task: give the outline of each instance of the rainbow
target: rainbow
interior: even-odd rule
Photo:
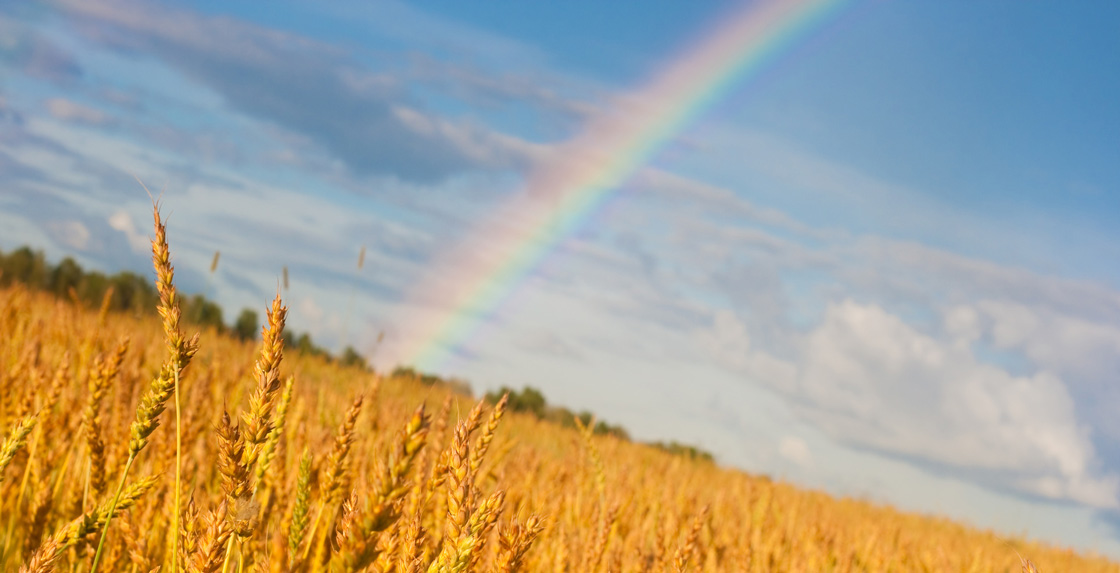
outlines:
[[[696,45],[679,56],[645,86],[618,98],[608,111],[598,114],[575,138],[541,153],[526,182],[526,191],[499,208],[465,240],[435,261],[423,285],[410,299],[414,308],[439,305],[439,311],[424,313],[419,321],[413,313],[398,361],[424,368],[437,368],[448,354],[467,339],[495,312],[542,259],[592,214],[656,152],[706,109],[736,85],[758,74],[791,46],[836,13],[849,0],[774,0],[753,2],[726,18]]]

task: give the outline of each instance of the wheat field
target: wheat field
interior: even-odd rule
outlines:
[[[969,528],[944,519],[915,515],[857,500],[837,498],[592,432],[589,427],[568,428],[468,396],[406,376],[385,376],[284,349],[285,306],[279,296],[270,303],[260,342],[244,342],[210,330],[195,334],[183,324],[164,227],[156,209],[153,260],[160,300],[158,320],[108,312],[16,286],[0,290],[0,571],[156,571],[223,572],[265,571],[490,572],[529,571],[614,572],[663,571],[957,571],[1116,572],[1120,567],[1108,560]]]

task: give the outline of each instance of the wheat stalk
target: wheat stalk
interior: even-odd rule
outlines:
[[[198,349],[198,333],[188,340],[183,338],[179,328],[181,312],[173,280],[174,272],[166,239],[166,228],[161,220],[158,206],[153,206],[155,237],[152,241],[153,261],[157,276],[156,287],[161,299],[157,309],[162,319],[163,329],[169,356],[137,408],[136,419],[131,426],[128,456],[111,507],[115,506],[131,468],[137,456],[147,445],[151,435],[159,424],[158,419],[172,393],[178,396],[178,380]],[[91,569],[91,573],[96,573],[113,513],[111,510],[102,531]],[[180,435],[177,418],[176,489],[176,505],[174,509],[174,519],[178,519],[178,503],[180,455]]]

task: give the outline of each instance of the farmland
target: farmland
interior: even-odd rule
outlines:
[[[115,312],[14,284],[0,291],[0,414],[3,430],[0,464],[0,571],[582,571],[1020,571],[1027,556],[1043,571],[1120,572],[1110,561],[857,500],[838,498],[633,442],[580,421],[570,425],[509,407],[508,399],[475,400],[460,388],[425,382],[405,369],[394,375],[284,347],[285,303],[279,296],[270,302],[259,341],[184,322],[166,235],[157,211],[153,247],[159,317]]]

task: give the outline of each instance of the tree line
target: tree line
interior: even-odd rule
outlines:
[[[577,413],[561,406],[549,405],[543,393],[531,386],[526,386],[520,391],[504,386],[497,390],[487,393],[484,398],[491,403],[496,403],[505,393],[509,395],[507,407],[512,411],[528,413],[540,419],[568,427],[576,427],[576,418],[585,427],[591,426],[593,434],[613,436],[624,441],[631,441],[629,433],[621,426],[597,420],[591,412],[584,410]],[[682,444],[673,441],[668,443],[662,442],[647,442],[648,445],[671,454],[708,462],[715,462],[714,455],[695,446]]]
[[[110,312],[129,313],[136,315],[155,314],[159,297],[151,279],[132,272],[123,271],[110,275],[97,271],[86,271],[71,256],[51,265],[42,252],[24,246],[7,253],[0,251],[0,289],[17,283],[90,307],[106,304]],[[521,391],[505,387],[485,395],[486,400],[496,403],[505,393],[509,393],[508,409],[531,414],[540,419],[568,427],[575,427],[577,418],[585,427],[594,423],[593,433],[630,441],[630,435],[622,426],[600,421],[589,411],[574,412],[562,406],[549,405],[541,391],[526,385]],[[256,341],[261,324],[257,312],[248,308],[243,309],[231,324],[226,325],[222,307],[199,293],[182,297],[181,303],[182,320],[201,328],[210,328],[245,341]],[[366,359],[349,345],[337,357],[314,343],[309,333],[298,334],[284,330],[285,347],[350,366],[372,370]],[[437,385],[467,396],[473,396],[470,383],[457,378],[444,378],[431,374],[419,372],[412,367],[402,366],[392,371],[391,376],[411,378],[430,387]],[[677,443],[652,442],[648,445],[676,455],[707,461],[714,461],[712,454],[696,447]]]
[[[151,279],[129,271],[123,271],[110,275],[95,270],[87,271],[70,256],[52,265],[41,252],[24,246],[7,253],[0,251],[0,288],[18,284],[90,307],[106,304],[110,312],[144,315],[155,314],[159,296]],[[220,333],[226,333],[245,341],[257,340],[261,323],[257,312],[248,308],[243,309],[232,323],[226,324],[222,307],[201,294],[185,295],[181,301],[182,320],[199,328],[211,328]],[[369,369],[368,361],[349,345],[337,358],[324,348],[315,344],[309,333],[296,334],[287,330],[283,334],[286,347],[348,365]]]

